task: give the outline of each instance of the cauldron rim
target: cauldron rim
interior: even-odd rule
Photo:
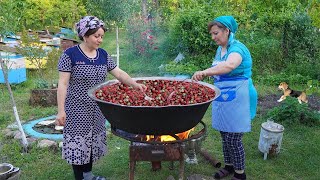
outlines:
[[[88,90],[88,94],[90,98],[96,101],[103,103],[110,104],[115,106],[133,108],[146,108],[153,109],[162,108],[160,109],[167,108],[177,107],[196,106],[208,103],[219,97],[221,92],[220,91],[218,88],[211,84],[201,81],[193,81],[194,83],[197,83],[205,86],[210,88],[214,90],[215,94],[215,96],[211,99],[207,101],[199,103],[190,104],[186,105],[176,105],[156,106],[131,106],[113,103],[106,101],[98,99],[95,95],[95,91],[106,85],[110,85],[115,84],[121,82],[119,81],[114,79],[99,84],[94,86]],[[193,82],[192,81],[191,79],[187,79],[172,77],[166,77],[155,76],[151,77],[141,77],[131,78],[134,80],[167,80],[178,81]]]

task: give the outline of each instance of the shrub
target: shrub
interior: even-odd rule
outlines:
[[[178,74],[187,74],[191,76],[192,76],[195,71],[203,70],[209,67],[210,67],[212,59],[205,55],[199,55],[201,56],[196,56],[188,57],[183,60],[182,61],[177,63],[173,62],[171,62],[166,65],[165,66],[164,71],[165,69],[165,73]]]
[[[174,75],[182,74],[186,74],[191,76],[196,70],[197,69],[198,69],[194,64],[190,63],[179,63],[171,62],[167,64],[166,63],[164,70],[166,71],[163,73],[168,73]]]
[[[204,8],[199,7],[199,8],[190,9],[183,11],[176,16],[171,22],[169,26],[170,31],[169,32],[169,37],[172,41],[172,49],[175,49],[177,54],[180,52],[185,54],[186,53],[194,55],[207,54],[210,50],[210,38],[209,34],[207,30],[207,24],[210,20],[211,17],[208,12],[206,12]]]
[[[309,126],[314,126],[319,124],[320,120],[320,114],[317,112],[310,109],[307,104],[304,103],[300,104],[299,103],[296,98],[291,97],[287,97],[284,101],[282,101],[280,105],[270,110],[267,114],[270,118],[277,122],[289,125],[293,125],[302,124]]]
[[[132,46],[132,50],[135,55],[137,55],[145,57],[151,57],[154,52],[158,50],[157,39],[157,37],[159,29],[157,27],[157,23],[158,25],[157,19],[151,18],[145,18],[139,15],[136,15],[129,19],[127,26],[127,37],[129,41]]]
[[[266,36],[257,32],[250,34],[249,32],[245,32],[243,33],[239,33],[239,40],[241,40],[248,48],[250,50],[253,61],[253,74],[259,74],[268,73],[268,74],[276,72],[286,67],[286,63],[284,63],[284,59],[283,59],[280,47],[280,41],[274,37]]]
[[[319,59],[319,47],[320,34],[317,28],[313,26],[310,17],[303,11],[296,11],[291,20],[286,22],[283,35],[283,53],[287,66],[285,70],[291,73],[298,73],[303,75],[307,75],[314,79],[318,79],[320,77],[319,70],[320,66]]]
[[[291,87],[294,85],[305,85],[305,88],[307,88],[307,83],[311,78],[308,76],[304,76],[300,74],[292,74],[285,72],[281,72],[283,73],[275,74],[262,74],[254,76],[254,79],[258,82],[267,85],[273,85],[271,86],[277,85],[281,82],[287,82]]]
[[[288,51],[287,57],[291,59],[288,60],[295,62],[295,57],[300,54],[302,54],[306,56],[307,57],[314,58],[317,51],[318,47],[315,40],[319,38],[319,34],[316,30],[316,29],[312,24],[312,22],[310,18],[305,12],[301,11],[297,11],[289,22],[286,22],[283,37],[286,41],[284,43],[284,49],[287,49]]]
[[[310,80],[307,82],[308,88],[306,92],[308,93],[306,94],[315,94],[320,95],[320,81],[316,80]]]

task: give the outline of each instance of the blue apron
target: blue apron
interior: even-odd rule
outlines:
[[[256,109],[256,105],[250,106],[250,103],[256,103],[252,101],[256,101],[254,97],[257,95],[251,79],[252,78],[240,77],[231,77],[215,76],[214,85],[221,90],[221,95],[216,99],[212,103],[212,127],[220,131],[227,132],[247,132],[251,131],[251,120],[255,115]]]

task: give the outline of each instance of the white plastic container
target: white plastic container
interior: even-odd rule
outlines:
[[[56,37],[55,36],[52,40],[53,45],[60,45],[61,43],[61,42],[60,38]]]
[[[275,155],[280,153],[280,151],[283,135],[284,127],[281,125],[277,123],[275,123],[271,120],[268,120],[268,121],[261,124],[261,129],[259,143],[258,147],[261,152],[264,153],[264,160],[266,160],[268,154]]]

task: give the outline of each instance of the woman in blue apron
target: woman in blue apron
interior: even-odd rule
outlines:
[[[251,131],[251,121],[254,117],[256,113],[257,101],[257,92],[254,86],[251,78],[252,72],[252,59],[248,48],[242,43],[235,39],[235,33],[238,27],[236,20],[231,16],[222,16],[218,17],[208,24],[208,29],[212,37],[219,47],[218,48],[211,67],[202,71],[195,72],[192,79],[199,81],[208,76],[213,76],[215,86],[221,90],[221,94],[212,104],[212,125],[214,129],[220,131],[222,139],[225,167],[219,170],[214,176],[217,179],[222,178],[234,173],[233,180],[241,179],[246,179],[245,168],[245,154],[242,141],[243,133]]]

